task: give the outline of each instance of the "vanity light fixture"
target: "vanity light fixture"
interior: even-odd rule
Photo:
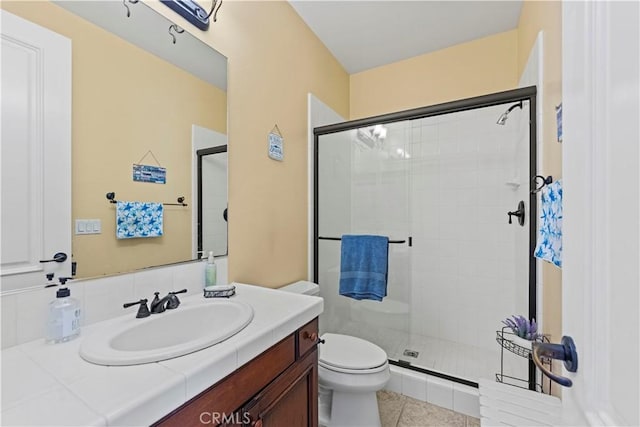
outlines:
[[[123,4],[126,10],[126,15],[128,19],[131,15],[131,13],[129,7],[127,3],[135,4],[138,3],[139,0],[123,0]]]
[[[212,0],[212,5],[209,13],[194,0],[159,0],[164,4],[187,20],[189,22],[198,28],[203,31],[207,31],[209,27],[209,19],[213,14],[213,21],[217,22],[217,14],[222,4],[222,0]]]
[[[213,0],[211,9],[207,17],[208,19],[213,13],[213,21],[217,23],[217,14],[222,4],[222,0]]]
[[[172,43],[175,44],[177,40],[175,35],[172,32],[172,30],[179,34],[181,34],[185,31],[182,28],[175,24],[171,24],[169,27],[168,33],[171,35],[172,39]]]

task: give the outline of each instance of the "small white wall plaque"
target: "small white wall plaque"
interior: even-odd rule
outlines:
[[[277,125],[276,124],[271,131],[268,136],[268,153],[269,157],[275,160],[282,161],[284,153],[283,152],[283,138],[281,134]]]

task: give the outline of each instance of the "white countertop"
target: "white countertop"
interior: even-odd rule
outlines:
[[[84,327],[79,338],[66,343],[48,345],[41,339],[6,349],[1,352],[2,364],[2,400],[0,408],[1,425],[87,426],[122,425],[149,425],[225,377],[303,325],[320,315],[323,309],[322,298],[296,294],[236,283],[236,299],[250,304],[254,310],[254,318],[248,326],[236,335],[216,345],[187,355],[164,361],[132,366],[102,366],[87,362],[79,356],[79,349],[84,337],[121,318],[109,320]],[[182,301],[204,300],[201,294],[184,297]],[[137,308],[132,308],[124,315],[134,318]],[[213,328],[217,325],[202,325]]]

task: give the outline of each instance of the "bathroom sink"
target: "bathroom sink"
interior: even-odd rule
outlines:
[[[174,309],[142,319],[131,317],[115,323],[113,327],[103,328],[85,337],[80,347],[80,354],[82,358],[92,363],[103,365],[134,365],[160,361],[188,354],[216,344],[238,333],[250,323],[253,318],[253,308],[246,303],[226,300],[207,300],[191,304],[185,303]]]

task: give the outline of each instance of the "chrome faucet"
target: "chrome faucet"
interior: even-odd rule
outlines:
[[[159,298],[159,292],[154,293],[155,296],[153,300],[150,305],[150,310],[151,314],[163,313],[167,309],[175,309],[180,305],[180,301],[176,295],[182,293],[186,293],[188,289],[184,289],[179,291],[173,292],[169,292],[164,298]]]

